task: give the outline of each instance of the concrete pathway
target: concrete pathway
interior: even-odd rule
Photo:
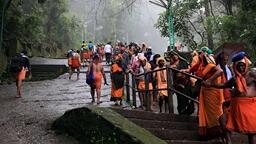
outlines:
[[[0,144],[10,144],[45,143],[50,144],[65,143],[63,144],[76,143],[71,139],[67,138],[63,139],[63,136],[56,136],[50,129],[50,125],[53,120],[60,116],[64,114],[64,112],[70,109],[84,106],[91,105],[91,101],[90,90],[89,86],[85,82],[85,74],[81,74],[80,80],[76,80],[75,74],[72,79],[68,81],[68,74],[65,74],[54,80],[50,80],[35,82],[25,82],[23,88],[23,98],[15,98],[16,91],[15,88],[15,84],[7,85],[1,85],[0,88]],[[102,93],[101,101],[104,102],[98,106],[105,107],[113,106],[113,102],[109,102],[110,96],[110,86],[102,86]]]
[[[40,81],[36,82],[25,82],[22,89],[23,94],[22,98],[15,98],[16,94],[16,88],[14,83],[10,85],[0,85],[0,144],[63,144],[70,144],[77,143],[76,141],[69,137],[54,134],[54,132],[50,130],[51,124],[56,118],[64,114],[64,112],[73,108],[91,105],[90,87],[85,82],[85,75],[84,73],[80,75],[80,80],[76,80],[76,74],[74,74],[71,80],[68,80],[68,74],[65,74],[53,80]],[[105,107],[112,106],[113,102],[109,102],[110,96],[110,85],[108,86],[102,86],[102,94],[101,101],[104,102],[98,106]],[[65,60],[47,60],[43,58],[32,59],[32,64],[37,64],[40,62],[46,64],[65,64]],[[110,83],[109,78],[109,74],[107,74],[108,79],[108,83]]]

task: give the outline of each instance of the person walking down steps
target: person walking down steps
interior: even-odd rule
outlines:
[[[105,75],[103,66],[100,62],[100,58],[99,55],[94,55],[92,60],[93,60],[91,64],[88,66],[87,77],[87,79],[90,75],[91,74],[93,75],[93,79],[91,83],[89,84],[91,88],[92,103],[96,102],[95,101],[95,91],[96,89],[97,100],[97,104],[103,103],[102,102],[101,100],[100,102],[101,92],[102,77],[104,80],[104,85],[108,85],[106,80],[106,76]]]

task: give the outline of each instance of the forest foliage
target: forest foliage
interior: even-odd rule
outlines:
[[[55,57],[60,56],[65,51],[74,47],[78,47],[81,42],[81,23],[79,19],[68,11],[68,0],[4,0],[7,1],[11,1],[5,12],[4,19],[3,50],[7,56],[11,56],[23,49],[28,50],[30,55],[44,56]],[[4,1],[1,1],[1,8],[3,7]]]
[[[256,1],[246,0],[198,0],[200,1],[183,0],[173,5],[174,13],[174,22],[175,32],[176,36],[180,38],[188,47],[192,49],[205,45],[207,45],[212,48],[215,49],[222,44],[226,42],[230,42],[243,43],[247,45],[245,46],[254,53],[256,53],[255,49],[256,43]],[[168,37],[169,33],[168,31],[167,16],[169,15],[165,12],[160,15],[155,27],[159,29],[163,37]],[[212,44],[208,43],[212,41]]]

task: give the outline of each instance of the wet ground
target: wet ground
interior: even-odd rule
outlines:
[[[40,81],[36,82],[25,82],[22,89],[23,94],[22,98],[15,98],[16,94],[16,89],[15,84],[5,85],[0,85],[0,144],[61,144],[73,144],[77,143],[74,139],[65,136],[59,135],[55,135],[53,131],[52,132],[50,128],[52,122],[58,117],[64,114],[64,112],[70,109],[85,106],[91,104],[90,88],[85,82],[85,75],[83,72],[80,76],[80,80],[76,80],[76,75],[74,74],[71,80],[68,80],[68,74],[65,74],[53,80]],[[108,86],[102,86],[102,94],[101,101],[104,101],[100,106],[104,107],[112,105],[114,103],[109,101],[110,91],[110,85]],[[60,65],[64,60],[55,60],[49,61],[46,60],[44,63],[55,64],[56,61],[58,61]],[[31,63],[37,63],[33,59]],[[108,80],[109,78],[109,74],[107,74]]]
[[[68,80],[68,74],[65,74],[54,80],[50,80],[35,82],[28,82],[24,83],[23,92],[22,98],[15,98],[16,93],[14,84],[8,85],[4,85],[0,86],[0,144],[16,144],[39,143],[47,143],[51,144],[64,143],[74,143],[72,140],[68,141],[64,140],[62,136],[56,136],[50,129],[50,125],[53,120],[60,116],[64,114],[64,112],[70,109],[84,106],[92,104],[91,103],[90,89],[89,86],[85,84],[85,74],[81,74],[80,80],[75,80],[76,76],[74,74],[72,80]],[[109,102],[110,86],[102,86],[102,95],[101,100],[103,103],[99,105],[103,107],[112,106],[113,102]]]

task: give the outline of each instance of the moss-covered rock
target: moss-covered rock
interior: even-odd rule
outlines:
[[[74,137],[82,143],[89,144],[157,144],[165,144],[165,142],[151,134],[151,133],[140,127],[131,122],[114,111],[110,109],[106,108],[102,108],[92,107],[88,108],[82,107],[84,108],[79,108],[68,111],[61,117],[54,121],[52,128],[57,132],[66,133]]]

